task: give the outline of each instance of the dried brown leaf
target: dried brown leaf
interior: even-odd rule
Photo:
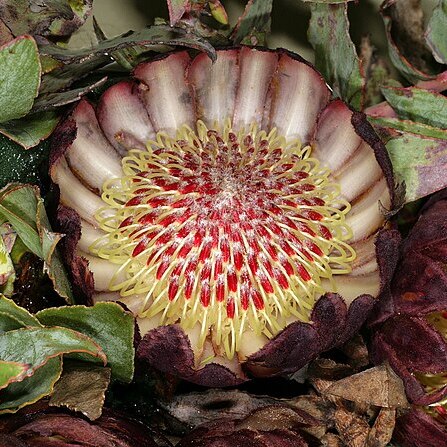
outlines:
[[[327,380],[331,381],[338,380],[342,378],[346,377],[353,373],[351,366],[343,364],[337,363],[331,359],[319,358],[310,364],[307,373],[310,378],[315,378]]]
[[[322,440],[327,432],[333,425],[334,406],[328,401],[320,396],[304,395],[306,396],[299,396],[288,402],[289,405],[293,407],[304,411],[312,416],[316,419],[323,422],[322,424],[315,427],[304,428],[303,430]]]
[[[349,362],[351,366],[355,369],[366,367],[369,363],[369,355],[367,347],[364,341],[362,335],[358,334],[342,346],[341,349],[345,355],[349,358]]]
[[[338,408],[335,413],[334,417],[335,421],[335,425],[344,443],[348,447],[365,447],[369,434],[370,428],[365,419],[352,412],[350,412],[343,408]]]
[[[305,427],[322,425],[322,422],[316,419],[302,410],[289,408],[284,406],[274,405],[262,408],[255,411],[237,425],[238,430],[245,429],[259,431],[267,430],[271,431],[276,430],[291,430]]]
[[[391,440],[394,428],[395,427],[396,411],[395,409],[385,408],[381,408],[380,412],[376,419],[372,428],[369,433],[367,441],[367,447],[386,447]]]
[[[396,375],[388,365],[381,365],[340,380],[334,383],[324,391],[325,394],[339,397],[357,403],[361,403],[388,408],[392,408],[407,407],[408,405],[402,380]]]
[[[105,398],[105,393],[110,382],[111,374],[110,368],[106,368],[89,365],[71,364],[65,363],[63,374],[55,386],[49,402],[49,406],[66,407],[71,410],[81,412],[91,420],[95,420],[101,416]]]
[[[190,426],[196,426],[208,422],[212,422],[219,418],[237,419],[245,417],[256,409],[274,404],[279,403],[279,400],[267,397],[256,397],[242,391],[236,390],[230,390],[212,389],[207,391],[195,392],[176,396],[167,403],[164,406],[171,416]]]
[[[340,437],[339,436],[332,433],[327,433],[321,440],[322,446],[325,447],[344,447],[344,445]]]

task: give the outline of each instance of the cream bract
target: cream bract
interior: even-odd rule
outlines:
[[[94,300],[122,300],[135,314],[143,337],[138,354],[161,369],[200,383],[223,385],[238,383],[250,374],[267,374],[297,370],[320,352],[342,342],[361,325],[387,279],[376,253],[387,244],[383,233],[386,210],[391,209],[393,184],[391,167],[384,148],[362,114],[353,111],[340,100],[330,101],[330,91],[319,73],[303,59],[284,50],[272,51],[245,47],[218,51],[215,64],[203,54],[191,58],[187,52],[174,53],[136,67],[133,80],[118,83],[105,92],[96,107],[82,99],[55,137],[51,174],[60,189],[62,205],[77,212],[81,228],[74,258],[87,264],[94,278]],[[61,211],[61,222],[69,222],[67,211]]]

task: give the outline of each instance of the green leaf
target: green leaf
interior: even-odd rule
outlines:
[[[447,129],[447,98],[440,94],[431,92],[427,90],[415,87],[403,88],[387,87],[382,89],[382,92],[388,102],[400,118],[416,121],[438,128]]]
[[[134,364],[134,349],[133,345],[134,333],[134,318],[120,306],[115,303],[100,302],[91,307],[75,306],[53,308],[42,310],[36,316],[42,324],[50,326],[57,325],[77,330],[88,336],[101,346],[107,356],[108,364],[112,371],[112,378],[125,382],[130,382],[133,376]]]
[[[42,248],[36,224],[37,204],[37,189],[31,186],[17,185],[12,185],[0,191],[0,213],[14,228],[18,235],[28,248],[32,252],[41,258],[44,257]]]
[[[0,389],[4,388],[13,382],[17,382],[23,380],[28,370],[28,365],[23,363],[16,362],[0,361]]]
[[[235,27],[232,32],[232,37],[234,44],[263,45],[265,44],[267,35],[270,33],[271,25],[271,17],[273,0],[249,0],[246,6],[243,14],[239,19]]]
[[[96,70],[110,64],[112,60],[109,55],[98,55],[93,57],[92,57],[67,64],[58,61],[60,65],[42,76],[41,85],[39,92],[39,96],[35,102],[35,106],[40,107],[46,103],[48,95],[52,95],[50,97],[53,102],[55,96],[60,94],[65,96],[65,91],[75,82],[85,77]]]
[[[37,146],[40,142],[48,137],[53,131],[57,125],[60,117],[54,112],[46,112],[37,114],[33,113],[21,119],[13,120],[0,124],[0,132],[15,142],[21,145],[23,148],[28,149]],[[42,100],[37,99],[34,104],[40,104]],[[33,106],[33,111],[40,110]]]
[[[0,360],[7,361],[12,361],[30,364],[30,368],[34,371],[38,369],[46,363],[50,358],[59,357],[60,355],[74,352],[85,353],[98,358],[106,365],[107,359],[100,346],[84,334],[64,327],[46,327],[42,328],[28,327],[6,332],[0,335]]]
[[[447,140],[447,131],[434,127],[418,122],[417,122],[396,118],[368,117],[368,119],[374,126],[379,127],[385,128],[392,129],[403,132],[407,132],[423,136],[431,137],[436,139]]]
[[[38,93],[41,69],[37,46],[33,38],[29,36],[21,36],[6,44],[0,48],[0,123],[22,117],[29,112]]]
[[[40,169],[41,166],[47,158],[49,153],[49,141],[44,141],[36,147],[26,151],[20,146],[1,134],[0,137],[0,189],[10,183],[18,182],[38,184],[41,178]]]
[[[0,234],[0,290],[3,294],[7,295],[11,295],[13,292],[13,285],[15,278],[15,270],[8,250],[3,239],[2,234]]]
[[[49,359],[47,363],[35,371],[33,375],[24,379],[20,382],[16,382],[12,383],[7,387],[0,391],[0,413],[12,413],[27,405],[34,403],[52,392],[54,385],[61,375],[62,369],[62,363],[61,358],[58,357]]]
[[[447,172],[447,140],[443,140],[425,136],[407,133],[403,133],[387,142],[386,146],[398,181],[404,181],[406,189],[406,202],[410,202],[426,196],[447,187],[447,177],[445,173]]]
[[[36,327],[42,327],[42,326],[38,319],[35,317],[25,309],[19,306],[12,300],[0,295],[0,312],[14,318],[16,320],[23,326]]]
[[[137,45],[143,45],[149,47],[162,45],[173,46],[182,46],[195,49],[206,52],[212,60],[216,60],[216,53],[214,48],[205,40],[181,28],[177,28],[164,25],[155,25],[136,32],[129,32],[120,36],[100,42],[95,46],[89,49],[73,50],[67,50],[55,45],[45,45],[40,48],[42,54],[48,55],[67,64],[78,63],[81,61],[94,60],[98,57],[102,58],[103,56],[112,52]]]
[[[434,10],[426,31],[426,41],[433,54],[435,59],[440,63],[447,64],[447,0],[440,0],[437,6]]]
[[[52,232],[50,224],[44,206],[43,202],[40,198],[37,203],[36,223],[43,250],[44,260],[44,270],[52,281],[55,291],[61,296],[70,304],[74,304],[74,297],[72,292],[71,285],[61,258],[56,250],[56,245],[62,237],[60,234]]]
[[[140,56],[149,50],[145,47],[140,45],[138,46],[134,46],[115,51],[111,53],[112,58],[120,65],[127,70],[132,70],[139,62]],[[94,17],[93,20],[93,25],[96,37],[99,42],[106,41],[107,37],[100,27],[98,23]]]
[[[34,103],[31,113],[35,113],[53,109],[59,107],[78,101],[83,96],[95,89],[103,85],[107,80],[107,76],[106,76],[86,86],[64,91],[49,93],[38,97]],[[51,133],[56,126],[58,121],[58,117],[53,110],[53,112],[47,112],[43,115],[55,116],[56,120],[50,131]]]
[[[95,420],[101,416],[105,398],[105,394],[110,383],[111,369],[107,368],[71,362],[64,362],[64,367],[62,376],[56,384],[52,393],[49,404],[50,406],[65,407],[73,411],[80,412],[91,420]]]
[[[9,314],[4,312],[0,312],[0,334],[13,330],[19,329],[25,326],[22,322],[21,322],[15,317]]]
[[[43,204],[37,188],[29,185],[11,185],[0,192],[0,215],[10,222],[20,238],[30,251],[38,256],[45,261],[44,268],[53,282],[54,287],[57,293],[64,298],[70,304],[74,302],[74,299],[69,281],[58,253],[55,248],[57,243],[61,238],[60,234],[52,232]]]
[[[0,3],[0,16],[5,23],[15,36],[23,34],[35,34],[45,36],[69,36],[84,23],[92,7],[92,0],[46,0],[42,2],[23,0],[5,0]]]
[[[318,70],[322,72],[328,83],[333,87],[335,94],[347,102],[357,110],[362,109],[365,84],[360,61],[357,55],[355,47],[349,35],[349,24],[346,4],[319,4],[311,4],[311,16],[308,33],[308,38],[315,51],[315,64]]]

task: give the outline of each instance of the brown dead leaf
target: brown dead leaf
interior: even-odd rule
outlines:
[[[341,349],[345,355],[349,358],[349,365],[356,369],[366,367],[369,363],[369,355],[367,347],[364,341],[362,335],[358,334],[342,346]]]
[[[287,407],[277,405],[273,405],[255,410],[255,411],[237,425],[237,429],[246,429],[256,431],[261,430],[267,430],[272,431],[277,429],[281,430],[294,429],[305,427],[322,425],[322,422],[316,419],[302,410],[289,408]]]
[[[344,445],[340,437],[339,436],[332,433],[327,433],[321,440],[322,446],[325,447],[344,447]]]
[[[337,363],[330,359],[318,358],[309,365],[307,374],[309,378],[316,378],[323,379],[331,381],[338,380],[347,376],[353,373],[352,367],[348,365]]]
[[[392,22],[391,32],[392,38],[402,55],[415,67],[425,73],[433,72],[435,66],[435,62],[431,53],[425,41],[425,33],[424,14],[421,6],[421,0],[386,0],[382,5],[382,12],[391,18]]]
[[[357,403],[361,403],[388,408],[399,408],[409,406],[405,393],[403,382],[388,365],[381,365],[340,380],[327,387],[323,394],[335,396]]]
[[[337,430],[342,440],[347,447],[365,447],[369,434],[370,428],[365,419],[352,412],[350,412],[343,408],[338,408],[335,413],[334,417]]]
[[[368,437],[366,447],[386,447],[391,440],[395,424],[396,414],[396,410],[388,408],[381,408],[379,413],[370,432]]]
[[[318,420],[323,422],[323,424],[315,427],[304,428],[303,430],[311,434],[319,439],[323,438],[327,430],[333,427],[333,421],[334,407],[329,401],[319,396],[304,395],[306,396],[299,396],[289,401],[288,400],[288,405],[302,410],[309,414]]]
[[[64,366],[63,374],[55,386],[48,405],[60,407],[63,406],[71,410],[81,412],[91,420],[95,420],[101,416],[105,398],[105,393],[110,382],[111,372],[110,368],[98,367],[87,365],[73,364],[66,362]]]

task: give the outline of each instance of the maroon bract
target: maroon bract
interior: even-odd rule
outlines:
[[[23,409],[15,415],[5,416],[0,420],[0,447],[52,447],[86,446],[105,447],[169,447],[170,443],[162,437],[138,422],[126,419],[119,414],[104,408],[104,415],[92,422],[85,419],[78,415],[54,407],[50,407],[42,401],[36,404]]]
[[[423,209],[419,219],[402,245],[401,258],[389,291],[384,296],[381,307],[377,311],[372,322],[374,332],[372,356],[376,364],[387,360],[395,371],[403,379],[410,402],[424,407],[433,416],[447,423],[447,409],[446,405],[447,391],[447,276],[446,272],[447,260],[447,195],[445,190],[434,196]]]
[[[341,100],[330,101],[330,92],[320,74],[302,58],[284,50],[272,51],[245,47],[218,51],[215,64],[203,54],[191,59],[187,52],[177,52],[136,67],[133,80],[120,82],[105,92],[96,109],[83,99],[55,134],[50,176],[60,187],[62,204],[80,215],[80,236],[69,260],[75,276],[85,282],[85,261],[94,276],[94,300],[122,300],[135,314],[144,337],[137,353],[158,368],[199,383],[227,386],[247,379],[247,374],[264,375],[297,370],[322,351],[342,342],[361,325],[382,288],[386,287],[389,269],[387,261],[377,262],[377,249],[389,253],[387,242],[396,236],[379,237],[386,224],[385,214],[393,205],[393,174],[386,150],[362,114],[352,111]],[[69,221],[66,209],[61,216],[61,223]]]

